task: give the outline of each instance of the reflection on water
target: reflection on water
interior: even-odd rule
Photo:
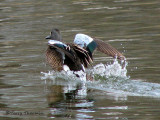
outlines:
[[[23,1],[13,0],[2,0],[0,4],[0,31],[0,104],[0,116],[4,119],[21,119],[25,118],[38,119],[46,119],[50,118],[61,119],[135,119],[149,119],[153,120],[159,119],[159,108],[160,110],[159,97],[160,83],[158,78],[160,77],[159,72],[159,43],[160,45],[159,36],[160,27],[159,24],[160,19],[159,12],[159,0],[152,1],[148,0],[143,1],[137,0],[88,0],[84,1],[80,0],[75,1],[57,0],[38,1],[32,0]],[[70,43],[76,33],[84,33],[101,39],[111,44],[120,51],[122,51],[128,60],[128,65],[126,69],[122,69],[116,64],[112,62],[111,58],[97,52],[95,54],[93,69],[89,69],[87,72],[94,75],[96,81],[83,81],[84,76],[80,80],[71,74],[67,75],[64,73],[52,73],[50,68],[45,64],[44,53],[47,42],[44,38],[48,33],[52,27],[56,27],[62,30],[63,39]],[[103,66],[107,63],[107,67]],[[98,69],[102,69],[99,71],[95,71]],[[44,76],[41,72],[45,73]]]
[[[66,91],[70,86],[66,86],[64,87],[56,85],[51,86],[50,92],[47,98],[48,98],[49,108],[50,106],[50,112],[49,117],[53,118],[54,117],[59,117],[74,118],[78,118],[75,116],[79,115],[78,119],[79,118],[86,118],[82,116],[81,115],[76,113],[72,113],[72,111],[78,112],[85,111],[86,113],[89,112],[94,112],[94,110],[92,110],[94,105],[93,104],[93,99],[88,98],[87,100],[86,96],[82,95],[79,93],[82,89],[80,84],[79,83],[76,87],[76,89],[70,89]]]

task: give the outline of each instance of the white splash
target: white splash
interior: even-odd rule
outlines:
[[[63,65],[63,70],[66,71],[70,71],[70,69],[67,65]]]
[[[42,81],[43,79],[46,85],[62,85],[63,87],[63,93],[69,93],[71,91],[77,91],[77,96],[83,98],[85,98],[87,94],[86,76],[86,75],[87,74],[82,71],[73,72],[73,71],[68,70],[66,71],[57,72],[53,71],[49,71],[48,73],[42,72],[41,73],[45,76],[41,77]],[[47,83],[48,78],[49,79],[52,80],[52,83]],[[79,86],[78,88],[76,87]],[[77,77],[78,76],[80,77]]]
[[[45,80],[46,79],[50,79],[55,80],[57,78],[63,79],[71,81],[71,80],[78,81],[86,81],[86,73],[81,70],[82,71],[77,71],[77,72],[69,70],[64,71],[59,72],[51,71],[47,72],[49,73],[41,72],[44,76],[40,78]]]
[[[117,59],[115,59],[113,63],[113,64],[108,65],[106,64],[101,64],[103,63],[98,64],[92,68],[87,70],[85,71],[87,72],[79,71],[72,71],[66,66],[62,66],[66,69],[60,72],[50,71],[48,73],[40,72],[45,76],[41,78],[44,79],[50,78],[54,79],[57,77],[55,76],[62,78],[76,80],[87,81],[87,77],[85,77],[89,74],[94,78],[95,78],[95,76],[99,75],[100,76],[107,77],[105,78],[114,77],[112,76],[117,77],[128,78],[127,75],[127,71],[126,66],[124,67],[123,68],[121,64],[119,64]],[[92,80],[92,81],[95,80],[95,79]]]
[[[113,63],[113,64],[108,65],[104,64],[101,63],[95,66],[91,69],[86,70],[86,72],[80,71],[74,72],[69,70],[65,71],[57,72],[54,71],[46,73],[42,73],[44,76],[41,78],[44,80],[50,79],[54,82],[51,84],[56,84],[63,85],[64,87],[64,91],[66,92],[71,90],[72,89],[76,89],[77,84],[82,84],[78,94],[79,94],[85,97],[87,93],[87,89],[101,90],[102,91],[111,96],[115,96],[115,99],[119,99],[120,98],[124,100],[127,99],[127,96],[145,96],[156,97],[160,97],[160,84],[156,83],[153,83],[145,82],[141,80],[134,80],[127,76],[127,71],[126,66],[124,67],[121,66],[121,63],[120,65],[116,59]],[[94,80],[87,80],[87,77],[85,77],[89,74],[93,79]]]
[[[117,60],[116,60],[112,63],[114,64],[108,65],[102,64],[102,63],[95,66],[94,66],[92,70],[91,70],[94,75],[98,75],[97,74],[101,76],[105,76],[107,78],[111,76],[119,77],[123,77],[126,78],[127,76],[127,72],[126,65],[124,68],[119,64]]]

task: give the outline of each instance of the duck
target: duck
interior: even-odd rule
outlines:
[[[117,58],[121,60],[125,60],[125,56],[115,48],[113,47],[109,44],[99,39],[91,37],[85,34],[80,33],[76,34],[74,39],[73,43],[67,43],[64,41],[63,41],[60,30],[56,28],[53,28],[51,31],[50,35],[49,35],[45,38],[50,41],[48,41],[48,46],[46,52],[46,59],[47,63],[51,66],[53,70],[58,71],[66,70],[77,71],[81,71],[79,70],[85,71],[85,68],[88,68],[93,62],[93,53],[96,49],[97,50],[108,55],[114,57],[112,58]]]

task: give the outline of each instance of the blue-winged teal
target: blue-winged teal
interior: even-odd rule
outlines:
[[[101,40],[92,38],[84,34],[78,34],[75,36],[74,43],[64,43],[62,40],[62,38],[59,30],[57,29],[52,29],[51,34],[52,35],[47,36],[46,39],[50,39],[48,42],[48,48],[46,52],[46,57],[47,61],[54,70],[59,71],[63,70],[64,68],[64,66],[68,66],[70,70],[75,71],[83,70],[84,72],[84,68],[86,68],[91,64],[93,60],[92,55],[93,51],[96,49],[108,55],[113,57],[117,57],[119,59],[125,59],[125,57],[117,50],[113,47],[107,43],[106,43]]]

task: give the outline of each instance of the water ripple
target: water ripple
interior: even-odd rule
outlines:
[[[94,10],[107,9],[119,9],[123,7],[109,7],[105,6],[107,7],[100,7],[88,8],[82,9],[85,10]]]

